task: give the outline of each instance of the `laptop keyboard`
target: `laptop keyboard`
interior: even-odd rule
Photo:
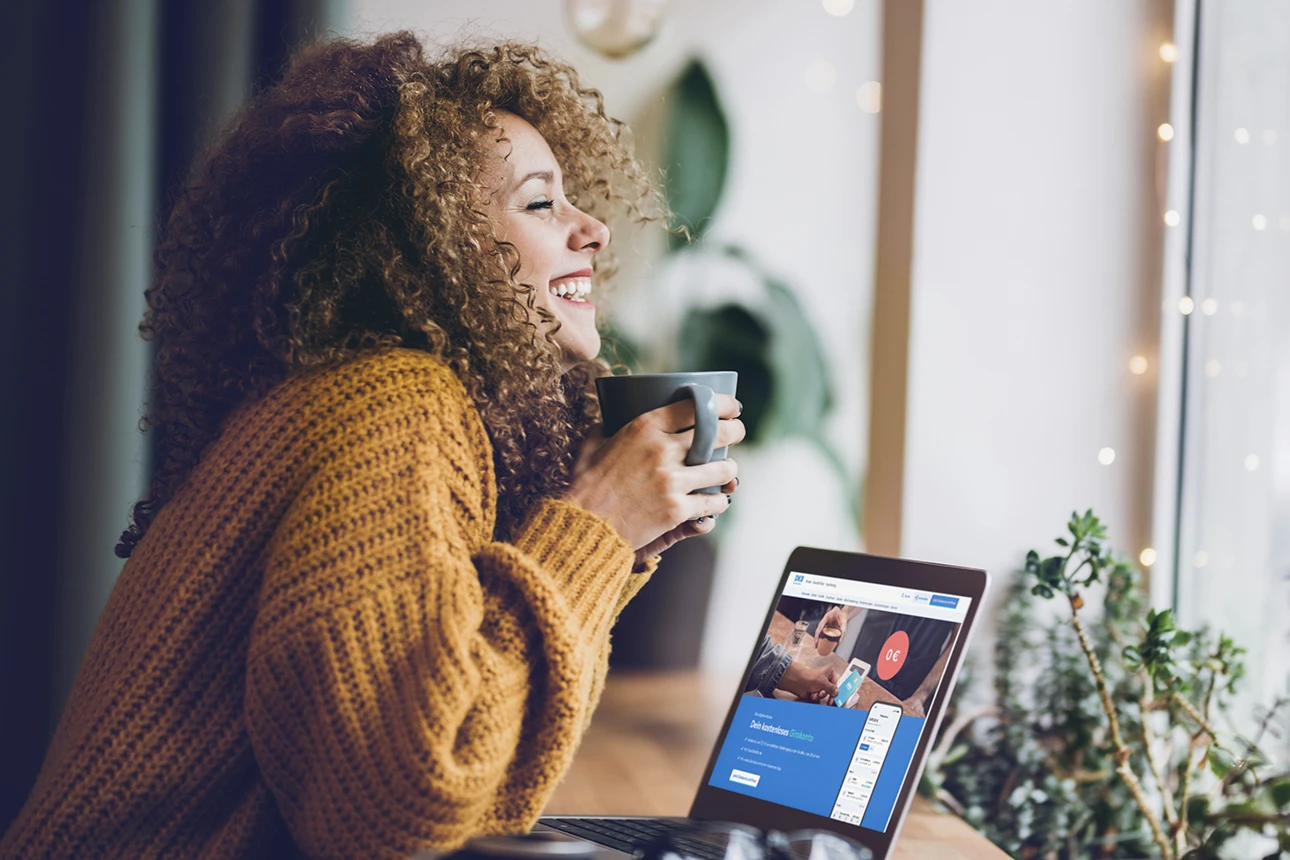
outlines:
[[[633,853],[644,848],[681,828],[667,819],[635,818],[543,818],[542,823],[554,829],[627,853]],[[672,841],[673,846],[696,860],[723,860],[725,853],[724,839],[719,845],[703,840],[701,834],[675,836]]]

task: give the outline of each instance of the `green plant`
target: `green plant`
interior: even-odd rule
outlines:
[[[1232,856],[1290,857],[1290,772],[1274,768],[1259,748],[1287,701],[1279,701],[1258,716],[1258,728],[1251,739],[1223,732],[1216,725],[1243,677],[1242,651],[1228,636],[1179,629],[1172,612],[1148,609],[1142,598],[1136,569],[1107,549],[1105,527],[1090,511],[1072,516],[1053,556],[1028,553],[1023,574],[1008,590],[995,649],[995,703],[970,711],[952,702],[950,719],[930,755],[923,790],[960,814],[1014,856],[1213,858]],[[1066,621],[1053,623],[1048,601],[1064,597]],[[1101,616],[1091,614],[1086,595],[1101,591]]]

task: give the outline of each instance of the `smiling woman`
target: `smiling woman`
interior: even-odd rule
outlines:
[[[157,434],[158,470],[117,550],[129,558],[103,611],[31,797],[0,843],[0,857],[404,857],[423,849],[453,850],[474,834],[526,831],[568,766],[604,684],[611,626],[670,544],[709,531],[737,485],[733,460],[686,467],[694,408],[678,403],[645,414],[607,440],[599,433],[593,379],[604,374],[590,290],[613,270],[603,257],[610,238],[597,210],[648,219],[654,197],[617,124],[572,69],[523,44],[454,50],[432,61],[410,34],[315,45],[294,58],[281,82],[255,97],[196,165],[165,226],[142,330],[157,343],[148,426]],[[736,401],[719,397],[718,448],[744,437]]]

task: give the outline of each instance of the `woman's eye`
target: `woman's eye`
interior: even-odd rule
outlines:
[[[549,210],[553,208],[553,201],[544,199],[532,202],[526,206],[526,210],[528,211]]]

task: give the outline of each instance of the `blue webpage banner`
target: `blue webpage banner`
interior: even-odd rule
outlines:
[[[710,785],[826,817],[830,816],[869,712],[753,696],[742,696],[710,778]],[[901,716],[860,824],[866,828],[885,832],[925,721],[920,718]]]

